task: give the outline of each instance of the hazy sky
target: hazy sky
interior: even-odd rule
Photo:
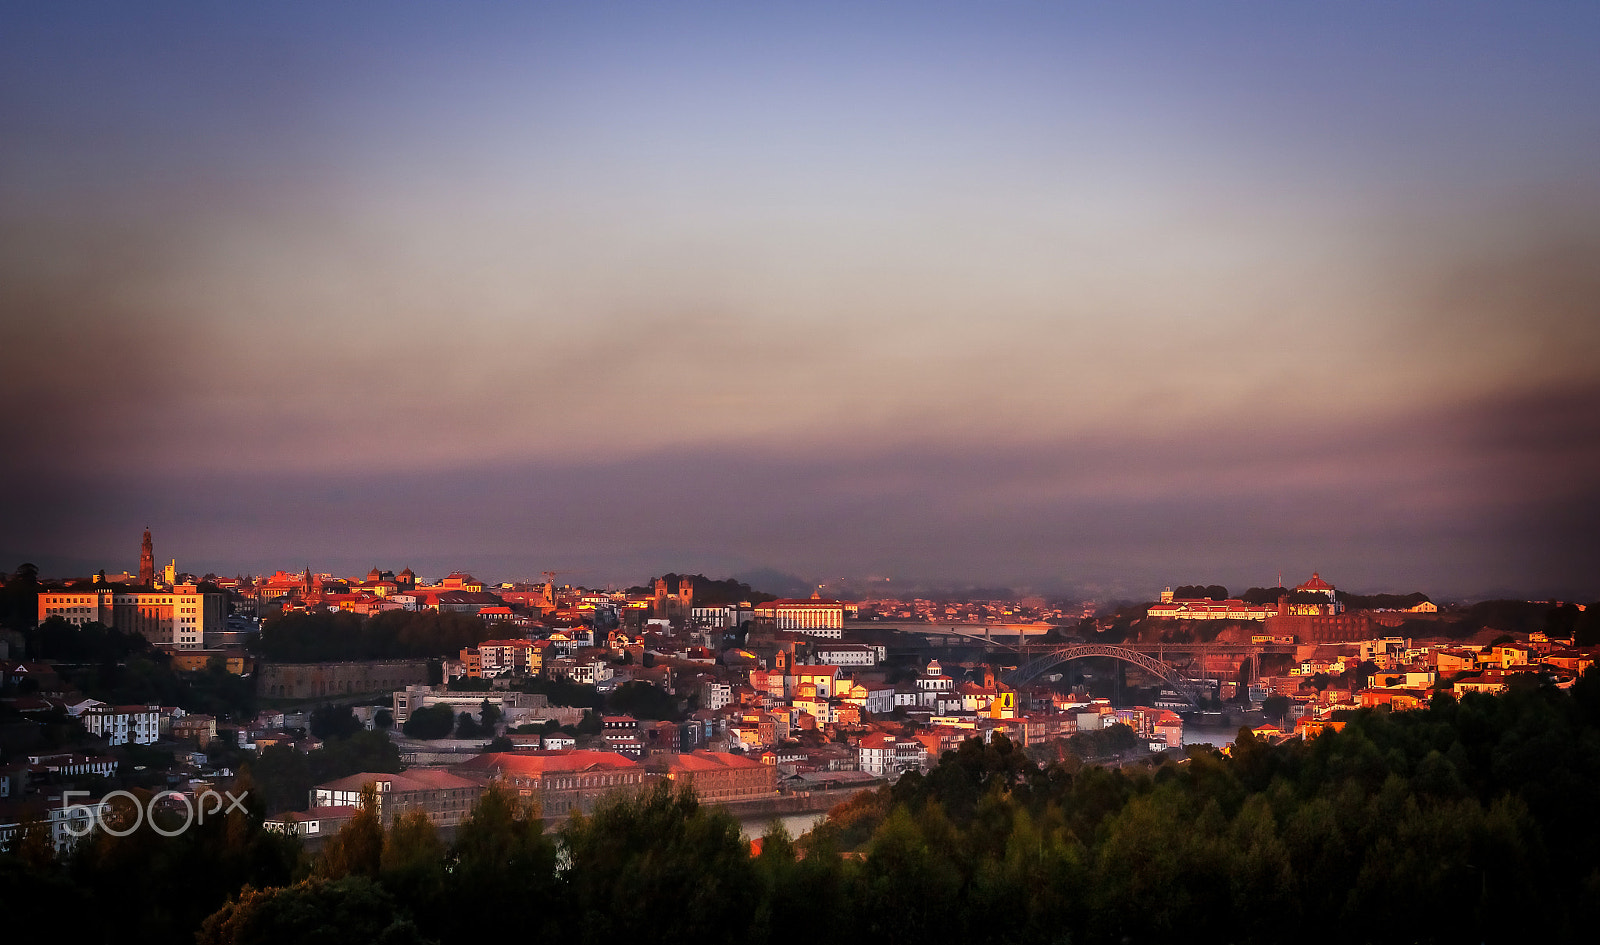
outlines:
[[[492,580],[574,568],[577,581],[638,581],[656,571],[779,568],[813,580],[874,575],[1134,594],[1196,580],[1242,587],[1319,572],[1349,590],[1600,597],[1600,4],[987,3],[32,4],[0,2],[0,389],[8,416],[0,481],[0,570],[28,558],[54,571],[135,567],[139,530],[153,528],[159,554],[193,570],[469,568]]]

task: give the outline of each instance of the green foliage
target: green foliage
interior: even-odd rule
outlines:
[[[150,651],[149,643],[138,633],[125,633],[105,626],[96,621],[75,625],[58,616],[52,616],[24,633],[30,654],[36,658],[71,663],[115,663],[135,654]]]
[[[503,713],[499,706],[485,698],[480,706],[480,723],[486,734],[493,732],[503,719]]]
[[[347,737],[363,729],[361,722],[357,719],[351,707],[347,705],[330,705],[320,706],[312,711],[309,721],[310,732],[318,738],[323,739]]]
[[[1239,597],[1244,603],[1253,605],[1276,604],[1280,597],[1287,597],[1290,593],[1286,588],[1279,586],[1270,588],[1252,587],[1243,592]]]
[[[625,714],[641,719],[662,720],[681,720],[684,716],[677,700],[663,689],[651,683],[643,681],[631,681],[621,685],[606,697],[605,704],[608,713]]]
[[[377,792],[370,784],[361,789],[359,813],[343,826],[340,832],[328,840],[317,859],[314,873],[315,877],[331,880],[337,880],[348,876],[377,877],[381,867],[385,838],[379,816]]]
[[[260,807],[251,803],[245,811],[217,812],[182,829],[183,815],[157,811],[157,821],[173,836],[162,836],[145,825],[121,838],[99,831],[80,841],[66,861],[32,866],[32,881],[46,899],[8,899],[31,910],[49,905],[49,896],[71,887],[70,908],[53,915],[70,926],[63,935],[74,941],[169,942],[191,940],[205,918],[246,887],[281,886],[291,881],[299,849],[298,840],[262,830]],[[242,778],[233,791],[249,796],[254,786]],[[141,805],[148,805],[148,793],[137,792]],[[19,891],[7,883],[7,897]],[[0,865],[0,877],[12,875]],[[0,855],[1,865],[10,856]]]
[[[461,711],[456,720],[455,737],[459,739],[474,739],[482,737],[486,732],[470,712]]]
[[[37,601],[40,588],[37,566],[31,563],[23,563],[0,586],[0,627],[25,632],[34,625],[37,618]]]
[[[230,673],[214,663],[199,671],[179,672],[172,668],[170,657],[158,650],[138,648],[120,662],[109,660],[72,666],[59,666],[58,671],[90,697],[112,704],[177,705],[191,712],[214,715],[220,719],[245,720],[255,714],[254,684],[251,679]]]
[[[759,902],[753,866],[737,822],[723,809],[702,807],[690,791],[675,792],[671,783],[662,780],[650,794],[636,800],[623,797],[601,805],[590,817],[575,817],[564,825],[559,834],[570,859],[565,888],[573,913],[573,927],[580,941],[596,943],[643,941],[666,943],[742,943]]]
[[[491,636],[491,630],[474,616],[446,611],[409,612],[396,610],[366,617],[344,612],[289,613],[268,619],[251,649],[266,660],[286,663],[455,656],[461,648],[474,646]]]
[[[1031,747],[1027,754],[1037,762],[1063,764],[1074,771],[1085,762],[1108,761],[1142,749],[1136,731],[1125,724],[1117,723],[1106,728],[1075,733],[1067,738],[1054,739],[1044,744]]]
[[[354,942],[369,942],[384,945],[408,945],[426,942],[410,919],[397,912],[395,900],[381,886],[364,876],[352,876],[337,880],[312,879],[287,887],[271,889],[246,888],[237,901],[232,901],[206,920],[197,937],[198,945],[279,945],[290,941],[302,945],[343,945]]]
[[[457,722],[455,713],[448,704],[440,703],[415,710],[410,713],[402,728],[404,734],[409,737],[420,739],[437,739],[449,737],[456,727]]]
[[[1219,601],[1229,599],[1227,588],[1219,585],[1185,585],[1174,588],[1173,595],[1175,599],[1209,599]]]
[[[396,773],[402,768],[398,749],[384,733],[360,730],[347,737],[330,739],[320,748],[304,755],[289,745],[277,745],[263,749],[257,757],[245,762],[243,767],[255,781],[266,810],[271,813],[306,809],[309,805],[309,794],[316,784],[363,772]]]
[[[1286,717],[1289,710],[1293,704],[1293,700],[1283,695],[1270,695],[1262,702],[1262,713],[1267,718],[1282,723]]]
[[[1426,594],[1419,592],[1402,595],[1389,594],[1361,595],[1351,594],[1340,591],[1338,596],[1347,609],[1355,610],[1364,609],[1377,609],[1400,610],[1406,609],[1431,600]]]
[[[452,851],[446,900],[453,903],[469,901],[516,903],[531,916],[543,916],[556,908],[556,846],[545,831],[537,806],[496,782],[489,785],[469,816],[459,825]],[[450,909],[450,937],[463,939],[488,938],[506,930],[503,917],[488,909],[467,916]]]
[[[545,695],[551,705],[599,709],[604,703],[604,697],[592,687],[580,684],[564,678],[540,675],[523,680],[519,687],[522,692]]]

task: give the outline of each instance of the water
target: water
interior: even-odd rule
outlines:
[[[748,818],[740,821],[743,834],[747,839],[759,838],[765,834],[774,819],[781,822],[791,838],[796,839],[826,818],[827,811],[783,815],[778,817]]]
[[[1183,731],[1183,742],[1184,746],[1201,744],[1221,748],[1232,744],[1237,736],[1239,725],[1206,726],[1185,724]]]

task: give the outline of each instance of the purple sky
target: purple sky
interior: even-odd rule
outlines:
[[[260,6],[154,2],[0,10],[0,389],[8,408],[0,500],[0,569],[33,559],[50,572],[136,566],[139,530],[155,529],[158,553],[194,570],[468,568],[491,580],[576,568],[575,580],[633,582],[659,571],[776,568],[814,580],[875,575],[1135,596],[1194,580],[1244,587],[1319,572],[1350,590],[1600,597],[1600,58],[1600,9],[1590,4],[1407,4],[1331,9],[1148,3],[1077,9],[1041,4],[823,4],[777,10],[734,4]]]

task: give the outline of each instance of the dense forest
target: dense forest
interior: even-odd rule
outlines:
[[[253,826],[260,813],[237,813],[179,837],[96,835],[66,862],[56,862],[35,840],[0,858],[0,889],[44,915],[71,916],[52,934],[103,940],[224,942],[463,942],[494,937],[570,942],[799,942],[822,934],[885,942],[1333,942],[1588,941],[1600,873],[1600,671],[1591,670],[1568,692],[1545,688],[1454,700],[1442,695],[1427,710],[1405,713],[1364,710],[1316,740],[1271,746],[1243,732],[1229,755],[1196,746],[1182,759],[1110,769],[1066,757],[1042,767],[1006,740],[968,741],[925,776],[914,774],[843,805],[813,832],[795,842],[775,827],[753,858],[732,817],[664,784],[642,798],[615,799],[589,816],[545,826],[528,804],[491,789],[448,845],[421,816],[405,816],[385,832],[375,816],[360,816],[314,858]]]
[[[522,636],[522,631],[508,632],[494,626],[486,626],[477,616],[446,611],[388,611],[369,617],[342,612],[289,613],[269,618],[251,648],[257,655],[269,661],[295,663],[352,660],[400,659],[454,656],[463,648],[505,635]]]

